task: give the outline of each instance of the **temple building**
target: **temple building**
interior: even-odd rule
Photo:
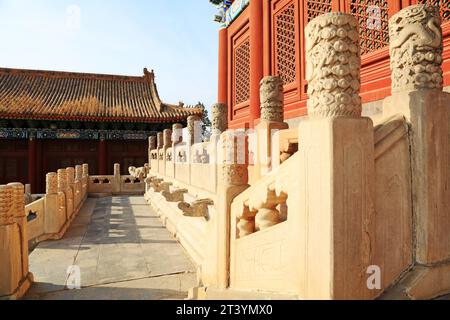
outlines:
[[[219,88],[218,101],[228,105],[229,110],[229,128],[252,128],[259,123],[261,117],[259,93],[260,81],[264,76],[279,75],[283,79],[285,96],[284,117],[287,123],[295,125],[307,114],[307,94],[308,84],[306,80],[307,69],[305,55],[306,49],[304,29],[311,20],[322,14],[334,11],[346,12],[356,17],[359,24],[362,66],[361,75],[361,96],[363,104],[363,115],[374,116],[381,113],[382,100],[391,94],[391,74],[389,64],[389,19],[402,9],[415,4],[440,5],[444,40],[443,68],[444,72],[444,87],[450,86],[450,56],[447,50],[450,46],[450,1],[422,0],[370,0],[366,1],[352,0],[236,0],[223,2],[222,9],[226,8],[226,14],[220,13],[216,20],[221,20],[222,25],[219,34]],[[217,4],[222,1],[210,1]],[[408,37],[406,30],[404,41]]]
[[[45,191],[45,176],[47,172],[55,172],[60,168],[72,167],[85,163],[90,165],[92,171],[102,175],[111,174],[115,163],[121,164],[122,171],[126,172],[130,166],[142,166],[148,162],[148,138],[176,123],[185,124],[189,115],[201,115],[204,110],[197,108],[185,108],[182,103],[175,105],[163,103],[158,95],[154,73],[145,69],[141,77],[12,69],[0,68],[0,184],[16,181],[31,185],[33,194]]]

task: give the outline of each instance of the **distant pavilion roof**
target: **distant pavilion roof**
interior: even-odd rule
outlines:
[[[155,123],[183,121],[190,115],[201,115],[203,111],[201,108],[186,108],[181,105],[173,105],[164,103],[160,100],[155,82],[154,73],[144,69],[144,75],[140,77],[79,73],[0,68],[0,119],[43,120],[89,121]]]

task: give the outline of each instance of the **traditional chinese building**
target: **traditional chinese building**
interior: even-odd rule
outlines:
[[[307,114],[307,90],[305,54],[305,41],[304,28],[314,18],[327,12],[336,11],[349,13],[356,17],[359,23],[362,60],[361,81],[361,94],[363,105],[363,114],[371,116],[381,112],[381,101],[391,93],[391,74],[389,64],[389,18],[403,8],[419,3],[425,3],[440,6],[443,21],[444,51],[443,60],[444,86],[450,86],[450,14],[450,1],[414,0],[371,0],[367,1],[347,0],[234,0],[224,16],[219,34],[219,102],[227,104],[229,109],[229,122],[230,128],[254,127],[260,120],[260,106],[259,91],[260,81],[264,76],[279,75],[283,78],[285,99],[284,116],[287,123],[294,124]]]
[[[0,184],[14,181],[32,184],[32,192],[43,192],[45,185],[45,174],[61,168],[72,167],[86,163],[91,167],[91,171],[100,174],[111,174],[115,163],[121,164],[122,170],[126,171],[130,166],[142,166],[147,162],[148,148],[148,137],[177,123],[185,124],[188,116],[201,114],[203,110],[163,103],[159,97],[155,81],[154,73],[144,69],[144,75],[140,77],[11,69],[0,69]]]

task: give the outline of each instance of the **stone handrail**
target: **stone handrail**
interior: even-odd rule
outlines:
[[[138,176],[128,175],[120,175],[120,164],[115,164],[115,175],[98,175],[89,177],[88,190],[89,194],[106,195],[142,195],[145,191],[145,177],[141,178],[146,175],[141,173],[146,171],[147,165],[142,168],[131,167],[129,171],[133,172]]]

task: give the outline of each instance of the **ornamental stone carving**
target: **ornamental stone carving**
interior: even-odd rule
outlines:
[[[53,173],[48,173],[46,176],[46,193],[47,195],[56,194],[58,193],[58,179],[57,174],[52,172]]]
[[[219,134],[226,131],[228,128],[228,110],[226,105],[224,104],[217,103],[212,106],[212,126],[211,128],[213,133],[217,133]]]
[[[261,113],[261,120],[265,121],[284,122],[284,97],[283,80],[278,76],[269,76],[262,79],[260,83],[260,91]]]
[[[9,186],[4,185],[0,185],[0,226],[4,225],[8,225],[14,223],[14,214],[12,210],[11,211],[12,203],[12,188]]]
[[[174,144],[178,144],[178,143],[182,142],[183,134],[183,125],[181,124],[174,124],[172,127],[172,140]]]
[[[311,21],[305,29],[306,39],[306,58],[307,62],[306,73],[308,84],[308,112],[310,117],[337,117],[341,116],[354,117],[360,117],[362,110],[361,99],[359,95],[360,87],[360,71],[361,65],[358,22],[351,14],[335,12],[320,16]]]
[[[158,132],[157,135],[157,149],[162,149],[164,146],[164,136],[163,132]]]
[[[390,37],[390,55],[392,75],[392,91],[395,92],[406,90],[442,89],[443,83],[442,62],[443,44],[440,13],[439,7],[424,5],[415,5],[403,9],[391,18],[389,27]]]
[[[156,149],[157,147],[157,138],[156,136],[153,136],[149,137],[149,150],[151,151]]]
[[[164,139],[164,148],[170,148],[172,144],[172,131],[170,129],[166,129],[163,131]]]

